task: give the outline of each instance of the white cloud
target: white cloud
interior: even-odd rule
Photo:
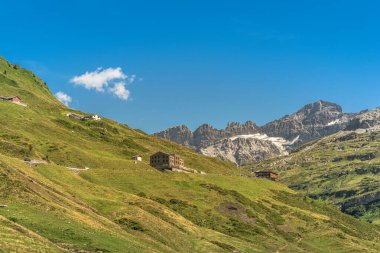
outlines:
[[[88,72],[88,71],[84,74],[77,76],[75,76],[69,81],[74,84],[85,87],[87,89],[94,89],[98,92],[109,92],[115,95],[119,98],[123,100],[128,100],[130,95],[130,91],[126,87],[127,84],[131,84],[136,81],[136,76],[134,75],[129,76],[123,73],[122,69],[119,67],[115,68],[106,68],[108,69],[99,68],[92,72]]]
[[[115,83],[113,88],[110,88],[110,92],[114,94],[119,98],[123,100],[128,100],[130,93],[130,91],[125,88],[125,85],[127,85],[123,82],[117,82],[119,83]]]
[[[117,68],[109,68],[105,69],[99,68],[96,70],[92,72],[86,72],[86,73],[79,76],[75,76],[69,81],[72,83],[83,86],[87,89],[95,89],[95,90],[100,92],[104,92],[105,89],[109,84],[112,81],[120,79],[126,79],[129,77],[123,73],[120,67]]]
[[[72,102],[72,98],[68,95],[63,92],[60,91],[55,94],[55,95],[58,100],[67,106],[68,106],[69,103]]]

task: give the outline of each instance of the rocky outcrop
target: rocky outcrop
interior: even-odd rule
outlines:
[[[212,144],[213,143],[221,139],[225,138],[229,136],[224,130],[219,130],[215,128],[209,124],[203,124],[194,131],[193,138],[190,142],[199,150],[202,148]]]
[[[193,137],[193,133],[192,132],[188,127],[184,125],[179,125],[181,126],[175,126],[155,134],[154,135],[162,138],[167,139],[190,148],[195,149],[190,143]]]
[[[353,197],[349,200],[346,201],[342,204],[341,209],[344,211],[350,207],[355,206],[364,205],[368,204],[372,202],[379,201],[380,199],[380,191],[376,191],[378,192],[371,192],[364,195],[362,195],[358,197]]]
[[[350,119],[345,130],[369,129],[372,128],[379,128],[380,126],[380,107],[370,111],[364,111],[358,114],[354,117]]]

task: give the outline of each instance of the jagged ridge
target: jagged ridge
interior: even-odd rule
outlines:
[[[379,108],[372,111],[363,111],[359,113],[344,113],[341,107],[337,104],[320,100],[311,104],[306,105],[294,114],[285,116],[280,119],[270,122],[262,126],[258,126],[249,120],[243,126],[239,123],[229,123],[227,127],[223,130],[218,130],[207,124],[202,125],[193,132],[184,125],[171,128],[153,135],[170,140],[193,149],[204,154],[243,164],[248,162],[252,162],[286,154],[291,151],[310,141],[330,135],[346,129],[354,130],[354,129],[375,127],[380,125],[380,117]],[[277,143],[269,139],[256,138],[262,135],[267,135],[270,137],[283,138],[283,146],[278,149]],[[234,137],[235,141],[241,135],[251,135],[251,141],[246,141],[247,137],[242,137],[244,140],[232,142],[229,138]]]

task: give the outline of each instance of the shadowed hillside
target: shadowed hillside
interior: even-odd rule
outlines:
[[[380,157],[379,153],[380,141],[380,132],[377,130],[362,130],[354,132],[349,131],[336,134],[308,144],[298,150],[287,157],[271,160],[249,166],[246,167],[254,170],[269,169],[280,171],[281,181],[296,190],[307,194],[314,199],[319,199],[333,203],[339,207],[345,212],[356,217],[375,223],[380,224],[380,178],[379,174],[380,170]]]

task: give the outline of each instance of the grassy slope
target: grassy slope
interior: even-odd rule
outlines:
[[[20,95],[29,106],[25,108],[9,103],[0,101],[0,204],[7,204],[8,208],[0,208],[0,235],[7,234],[6,238],[0,237],[0,251],[11,251],[17,249],[21,252],[59,252],[63,249],[114,252],[276,252],[376,252],[380,251],[379,231],[377,227],[358,221],[324,204],[302,197],[283,185],[269,181],[234,176],[237,172],[232,164],[197,154],[176,144],[150,136],[106,119],[100,122],[85,122],[67,118],[65,114],[70,110],[56,101],[44,84],[30,72],[22,69],[15,69],[4,60],[0,58],[0,95]],[[161,173],[151,168],[146,162],[134,163],[128,159],[135,153],[141,153],[147,162],[150,153],[158,150],[180,153],[189,167],[205,171],[210,174],[202,175],[174,173]],[[21,162],[24,157],[46,160],[50,163],[31,167]],[[77,174],[67,169],[67,167],[91,167]]]
[[[255,165],[249,166],[256,170],[267,168],[273,169],[281,172],[281,181],[292,188],[303,192],[314,198],[317,198],[331,202],[339,206],[353,202],[348,207],[344,207],[344,211],[348,213],[374,223],[380,224],[380,201],[374,197],[370,197],[380,193],[380,155],[379,151],[380,143],[380,132],[364,133],[343,132],[306,145],[298,151],[293,153],[288,157],[279,158],[263,162]]]

